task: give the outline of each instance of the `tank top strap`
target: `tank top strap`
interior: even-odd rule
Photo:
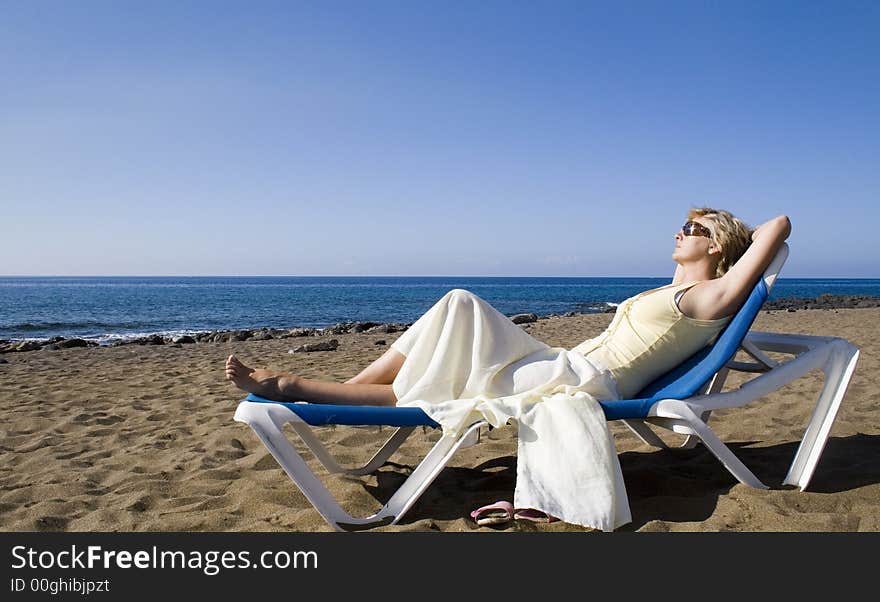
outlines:
[[[681,311],[678,304],[682,295],[695,285],[705,281],[699,280],[690,282],[678,285],[673,289],[672,301],[676,308]]]
[[[671,284],[661,287],[640,293],[626,300],[628,302],[634,302],[644,297],[665,292],[673,291],[673,296],[680,292],[685,291],[697,284],[706,281],[702,280],[698,280],[679,284]]]
[[[702,280],[697,280],[691,282],[678,285],[676,291],[684,291],[688,290],[695,285],[706,281]]]

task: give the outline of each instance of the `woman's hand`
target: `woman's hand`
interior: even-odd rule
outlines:
[[[785,215],[780,215],[760,225],[752,231],[751,238],[753,242],[759,237],[764,235],[768,231],[773,231],[776,236],[780,228],[784,231],[783,240],[787,239],[791,231],[791,224],[789,218]]]

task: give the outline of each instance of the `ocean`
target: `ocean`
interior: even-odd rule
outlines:
[[[104,344],[151,334],[172,335],[218,330],[307,327],[323,328],[344,321],[413,322],[450,289],[463,288],[477,294],[505,314],[534,313],[540,316],[573,312],[601,312],[636,293],[670,283],[666,278],[368,277],[0,277],[0,340],[43,339],[55,336],[78,337]],[[771,293],[771,299],[791,297],[814,298],[821,294],[880,296],[880,279],[779,279]]]

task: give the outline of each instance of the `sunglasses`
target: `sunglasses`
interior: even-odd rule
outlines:
[[[687,221],[682,227],[681,231],[684,236],[703,236],[708,238],[712,238],[711,230],[699,223],[694,221]]]

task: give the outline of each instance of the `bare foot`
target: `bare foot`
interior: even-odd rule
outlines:
[[[278,401],[294,401],[297,397],[297,376],[263,369],[253,369],[244,364],[232,354],[226,359],[225,370],[226,378],[232,382],[235,386],[242,390],[259,396]]]

